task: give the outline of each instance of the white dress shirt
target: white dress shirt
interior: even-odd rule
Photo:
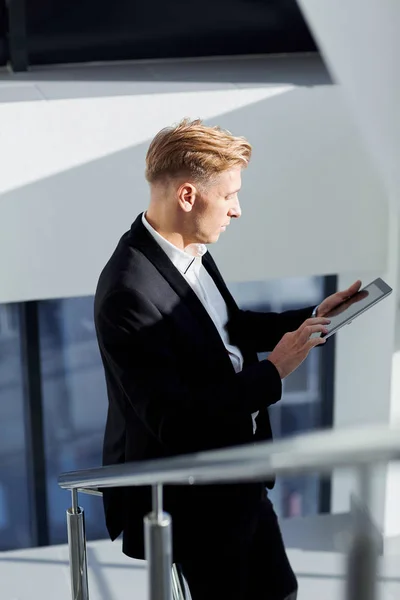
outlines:
[[[202,257],[207,251],[205,244],[191,244],[182,250],[175,246],[159,234],[149,223],[143,212],[142,219],[143,224],[167,255],[174,265],[179,271],[196,294],[204,306],[213,322],[224,344],[236,373],[241,372],[243,365],[243,357],[240,349],[236,346],[230,344],[228,333],[226,327],[228,320],[228,313],[226,304],[214,281],[202,263]],[[255,434],[256,428],[256,419],[258,412],[252,414],[253,422],[253,431]]]

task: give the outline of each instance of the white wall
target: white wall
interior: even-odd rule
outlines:
[[[148,192],[143,176],[144,157],[150,139],[158,129],[187,115],[207,119],[248,137],[254,146],[254,159],[245,176],[241,197],[243,216],[212,250],[228,281],[262,280],[267,278],[384,269],[386,262],[387,205],[383,188],[344,103],[339,88],[331,84],[323,66],[316,57],[262,58],[169,62],[110,67],[46,70],[15,77],[4,75],[0,87],[0,155],[2,171],[0,187],[0,302],[93,294],[99,273],[119,238],[139,212],[146,207]]]
[[[371,271],[363,274],[365,284],[380,275],[394,287],[394,293],[371,311],[364,314],[347,328],[340,331],[336,336],[336,353],[334,420],[335,427],[347,427],[375,423],[390,424],[392,420],[391,415],[393,409],[392,378],[393,354],[395,350],[395,326],[399,308],[397,283],[399,230],[397,213],[391,206],[391,217],[387,236],[388,258],[387,268],[383,271]],[[376,468],[376,482],[371,509],[376,522],[387,535],[395,533],[388,525],[387,514],[387,466]],[[353,471],[343,472],[336,472],[333,479],[332,510],[338,512],[350,510],[351,494],[358,493],[356,478]],[[355,273],[339,274],[338,283],[340,289],[345,289],[359,275]],[[400,496],[396,494],[393,499],[397,504]]]
[[[347,103],[379,170],[389,198],[388,261],[383,274],[395,289],[395,294],[373,315],[369,315],[355,326],[352,334],[339,337],[336,399],[335,410],[337,426],[352,423],[378,421],[397,425],[400,420],[400,377],[399,344],[400,314],[398,301],[400,274],[399,252],[400,162],[400,121],[399,116],[400,94],[400,73],[397,62],[400,49],[400,4],[391,0],[350,0],[344,4],[329,0],[300,0],[300,4],[331,70],[340,85]],[[400,520],[398,507],[400,499],[400,468],[398,463],[382,469],[377,476],[381,483],[375,487],[374,513],[386,536],[398,536],[400,532]],[[345,477],[341,476],[334,487],[334,501],[341,507],[345,494]]]
[[[384,182],[390,192],[398,194],[400,183],[399,157],[400,153],[400,121],[399,116],[400,94],[400,73],[398,65],[398,57],[400,53],[400,3],[393,0],[348,0],[344,3],[333,0],[300,0],[299,4],[308,20],[320,48],[336,79],[343,87],[346,99],[353,112],[354,120],[361,125],[362,134],[384,177]],[[400,197],[396,202],[400,208]]]

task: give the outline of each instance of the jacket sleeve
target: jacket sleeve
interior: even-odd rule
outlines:
[[[245,345],[256,352],[268,352],[273,350],[286,332],[297,330],[305,320],[311,317],[314,306],[303,309],[288,311],[280,313],[267,313],[239,310],[228,323],[228,329],[231,343],[237,345]]]
[[[282,385],[279,373],[271,362],[265,360],[248,368],[237,374],[233,374],[204,385],[200,372],[196,381],[189,385],[183,376],[186,357],[177,355],[170,348],[171,331],[166,319],[153,304],[138,292],[116,292],[104,302],[101,311],[96,320],[96,325],[103,357],[122,391],[137,415],[159,441],[171,450],[176,449],[190,451],[199,448],[199,435],[203,441],[210,435],[210,447],[214,447],[218,434],[215,429],[217,424],[241,422],[253,412],[263,409],[281,399]]]

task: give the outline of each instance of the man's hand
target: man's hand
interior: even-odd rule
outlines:
[[[349,287],[349,288],[345,290],[334,294],[326,298],[318,307],[316,314],[317,317],[323,317],[338,306],[340,304],[358,292],[361,286],[362,281],[358,280]]]
[[[326,342],[326,338],[318,337],[311,338],[310,336],[315,333],[328,333],[326,325],[330,323],[328,318],[308,318],[296,331],[286,333],[268,357],[268,360],[274,364],[278,371],[282,380],[298,367],[304,360],[312,348]]]

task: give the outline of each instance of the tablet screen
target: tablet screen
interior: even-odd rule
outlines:
[[[375,304],[380,300],[389,294],[392,290],[383,280],[377,279],[348,299],[325,316],[332,321],[327,326],[329,332],[321,337],[328,337],[343,325],[350,322],[360,314]]]

